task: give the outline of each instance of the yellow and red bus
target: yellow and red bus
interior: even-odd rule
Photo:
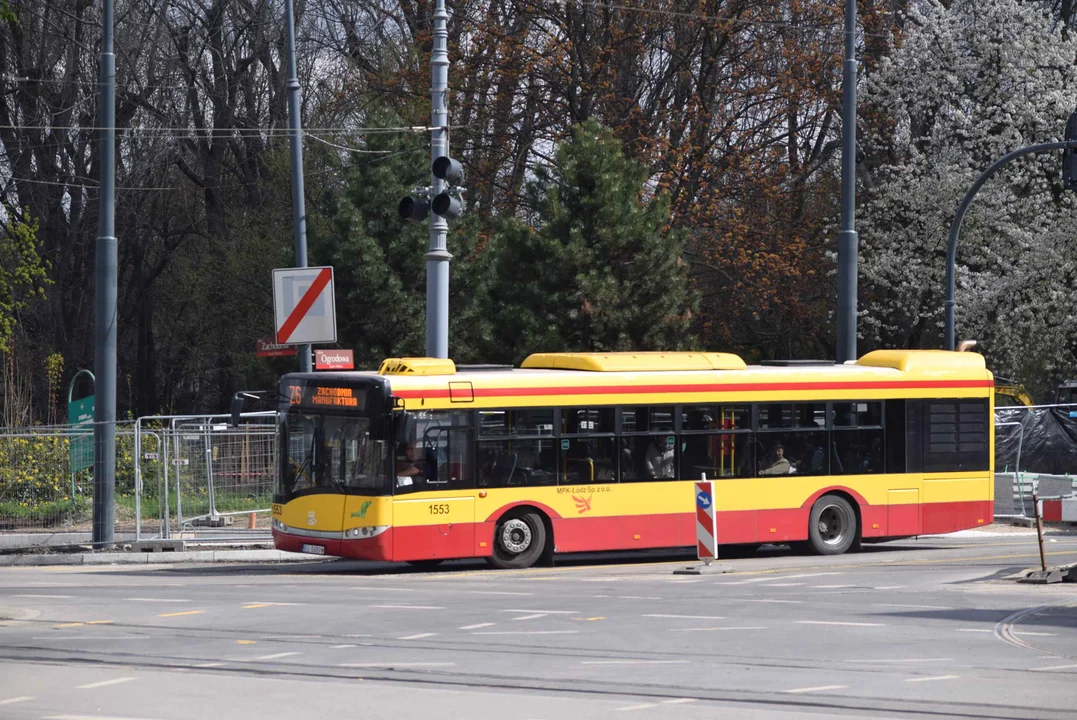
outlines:
[[[790,361],[748,366],[737,355],[705,352],[532,354],[520,366],[459,366],[443,358],[386,359],[377,372],[295,373],[283,376],[280,387],[281,467],[273,505],[273,536],[278,549],[365,559],[430,563],[452,558],[484,557],[498,567],[527,567],[560,553],[695,546],[694,481],[704,476],[715,481],[719,545],[789,543],[823,554],[839,554],[866,542],[973,528],[993,521],[993,379],[981,355],[965,352],[891,350],[871,352],[844,365]]]

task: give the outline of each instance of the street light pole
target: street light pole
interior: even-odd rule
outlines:
[[[307,250],[302,135],[300,111],[300,86],[297,75],[297,70],[293,0],[285,0],[286,12],[287,55],[288,75],[286,83],[289,116],[291,163],[291,179],[293,203],[293,218],[296,267],[307,268]],[[299,366],[300,372],[310,372],[312,368],[311,347],[308,343],[298,346]]]
[[[858,237],[855,228],[856,115],[856,98],[857,66],[855,55],[856,0],[845,0],[844,26],[845,36],[845,56],[843,64],[842,118],[841,212],[838,245],[838,293],[836,362],[843,363],[857,358],[857,267]]]
[[[975,196],[986,181],[992,177],[996,172],[1013,160],[1031,154],[1062,149],[1077,149],[1077,141],[1064,141],[1029,146],[1010,152],[995,162],[982,173],[968,190],[959,205],[949,231],[945,273],[944,328],[944,348],[951,351],[955,350],[955,316],[956,312],[955,291],[955,270],[957,245],[960,229],[967,210]]]
[[[448,358],[449,273],[452,256],[447,249],[448,220],[434,211],[430,216],[428,252],[424,256],[427,266],[426,311],[426,353],[427,357]],[[433,47],[431,59],[431,162],[449,155],[448,114],[448,76],[447,27],[448,15],[444,0],[437,0],[433,17]],[[431,199],[446,190],[447,182],[432,173]]]
[[[103,0],[103,33],[99,72],[99,146],[98,151],[100,183],[99,210],[99,230],[95,248],[95,372],[96,380],[94,408],[94,482],[92,538],[95,547],[111,545],[114,539],[115,448],[117,341],[117,270],[118,242],[115,232],[115,61],[113,50],[114,0]]]

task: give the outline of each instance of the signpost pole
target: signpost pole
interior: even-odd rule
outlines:
[[[287,68],[288,74],[286,82],[289,116],[294,232],[296,265],[301,268],[307,267],[307,253],[302,133],[300,113],[300,86],[297,75],[294,11],[292,0],[286,0]],[[301,372],[311,372],[311,348],[309,344],[301,344],[299,348],[299,368]]]

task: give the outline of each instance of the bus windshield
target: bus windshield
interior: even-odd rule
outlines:
[[[313,491],[376,495],[391,493],[388,472],[389,443],[379,435],[371,418],[357,415],[340,415],[307,413],[288,411],[284,426],[284,469],[279,475],[279,484],[276,494],[285,500]]]

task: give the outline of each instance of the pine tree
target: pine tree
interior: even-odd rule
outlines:
[[[664,194],[653,191],[646,168],[625,157],[618,139],[593,121],[576,128],[572,140],[559,146],[553,167],[538,169],[529,189],[537,228],[511,221],[501,224],[498,282],[491,292],[492,308],[501,359],[517,360],[534,351],[673,349],[690,343],[687,333],[693,300],[682,258],[683,238],[669,227],[669,201]]]

